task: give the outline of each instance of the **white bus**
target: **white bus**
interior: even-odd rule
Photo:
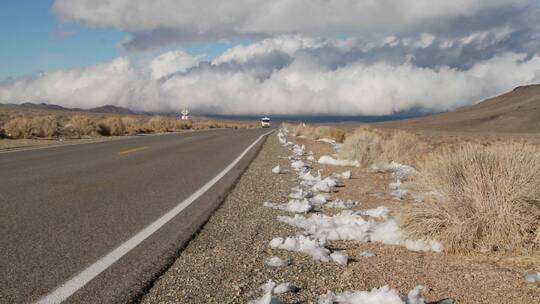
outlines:
[[[266,117],[265,117],[261,119],[261,124],[262,128],[269,128],[271,126],[271,122],[270,118]]]

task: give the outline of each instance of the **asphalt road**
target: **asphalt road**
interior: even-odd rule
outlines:
[[[183,201],[223,170],[261,135],[269,130],[216,130],[154,136],[142,136],[107,142],[65,146],[0,154],[0,303],[25,303],[37,301],[103,257]],[[71,303],[122,303],[133,301],[145,291],[158,274],[172,262],[183,246],[215,209],[228,190],[256,153],[259,143],[228,173],[199,198],[153,234],[90,281],[65,301]]]

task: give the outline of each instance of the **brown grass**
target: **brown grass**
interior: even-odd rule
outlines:
[[[389,162],[393,161],[404,164],[413,165],[427,152],[427,145],[423,142],[413,133],[401,131],[396,131],[387,139],[382,141],[382,149],[383,153],[380,160],[385,162]]]
[[[383,137],[380,135],[365,128],[359,128],[351,134],[346,137],[338,155],[340,159],[358,160],[363,167],[367,167],[380,161],[383,150]]]
[[[304,136],[310,139],[316,140],[324,138],[332,139],[340,143],[344,141],[345,137],[345,132],[342,130],[335,127],[327,126],[316,126],[305,124],[294,124],[284,123],[283,126],[288,129],[291,135],[296,136]]]
[[[352,133],[347,135],[339,154],[340,158],[345,159],[358,160],[364,168],[373,165],[377,165],[394,161],[400,163],[411,165],[415,164],[424,157],[428,149],[428,145],[419,139],[415,134],[402,131],[396,131],[389,134],[367,127],[362,127],[357,129]]]
[[[37,116],[32,118],[22,117],[13,118],[4,125],[5,132],[12,138],[16,139],[21,138],[50,137],[52,137],[58,134],[59,124],[57,119],[53,116]]]
[[[416,183],[419,188],[441,194],[445,199],[435,199],[415,204],[405,209],[402,216],[403,225],[413,236],[437,239],[445,245],[445,250],[451,252],[467,252],[473,250],[483,250],[516,251],[539,247],[538,238],[540,218],[540,151],[535,145],[514,144],[499,144],[487,147],[468,143],[455,151],[445,149],[431,155],[421,167]]]
[[[78,135],[78,136],[95,135],[97,132],[97,127],[94,120],[89,117],[90,116],[80,115],[74,115],[76,116],[72,116],[69,123],[73,129],[74,133]]]
[[[171,119],[161,116],[153,116],[147,123],[147,128],[153,131],[154,132],[158,132],[162,133],[170,131],[174,128],[174,124],[171,120]]]

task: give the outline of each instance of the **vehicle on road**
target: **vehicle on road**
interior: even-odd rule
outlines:
[[[261,124],[262,128],[269,128],[271,125],[271,119],[267,117],[265,117],[261,119]]]

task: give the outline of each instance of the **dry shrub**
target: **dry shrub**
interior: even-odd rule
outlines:
[[[383,153],[381,156],[381,160],[387,162],[395,161],[395,162],[407,164],[411,165],[416,163],[418,159],[422,157],[427,151],[427,145],[423,142],[413,133],[401,131],[396,131],[387,139],[382,142],[382,147]]]
[[[117,116],[112,116],[105,118],[99,125],[100,129],[104,131],[100,132],[101,135],[110,136],[116,136],[125,135],[126,133],[126,129],[121,118]]]
[[[173,129],[174,125],[172,121],[168,118],[161,116],[153,116],[147,123],[147,128],[154,132],[161,132],[159,133],[167,132]]]
[[[403,225],[413,236],[431,238],[441,241],[448,252],[465,252],[473,250],[520,250],[539,246],[537,242],[540,218],[540,153],[537,147],[520,143],[486,146],[467,144],[455,151],[445,149],[431,155],[421,167],[416,183],[419,188],[440,194],[445,199],[434,199],[412,205],[405,209],[402,216]]]
[[[80,136],[89,135],[95,135],[97,131],[97,127],[96,124],[93,119],[92,120],[89,116],[81,115],[76,115],[72,116],[69,123],[73,129],[74,132],[80,137]]]
[[[58,133],[59,124],[57,118],[49,115],[50,116],[39,116],[31,118],[31,129],[32,127],[31,136],[34,137],[52,137],[57,135]]]
[[[58,121],[55,116],[37,116],[32,118],[20,117],[12,119],[5,124],[4,126],[5,132],[15,139],[20,138],[48,137],[52,137],[57,135],[59,126]]]
[[[8,121],[4,126],[4,128],[8,136],[15,139],[22,138],[32,138],[32,123],[31,119],[24,117],[17,117],[19,118],[14,118]]]
[[[180,129],[190,129],[193,127],[193,123],[189,120],[175,120],[174,123],[174,128],[179,130]]]
[[[315,140],[326,138],[335,140],[337,142],[343,142],[345,138],[345,132],[335,127],[327,126],[315,126],[304,124],[294,124],[284,123],[283,126],[288,129],[291,135],[296,136],[304,136],[307,138]]]
[[[339,157],[342,159],[358,160],[362,166],[367,167],[380,161],[380,158],[383,152],[382,148],[383,139],[380,135],[365,128],[359,128],[345,138],[343,145],[339,152]]]
[[[124,125],[125,131],[128,134],[133,135],[141,133],[146,133],[145,130],[144,126],[145,122],[140,118],[129,116],[125,116],[121,118],[122,124]]]

